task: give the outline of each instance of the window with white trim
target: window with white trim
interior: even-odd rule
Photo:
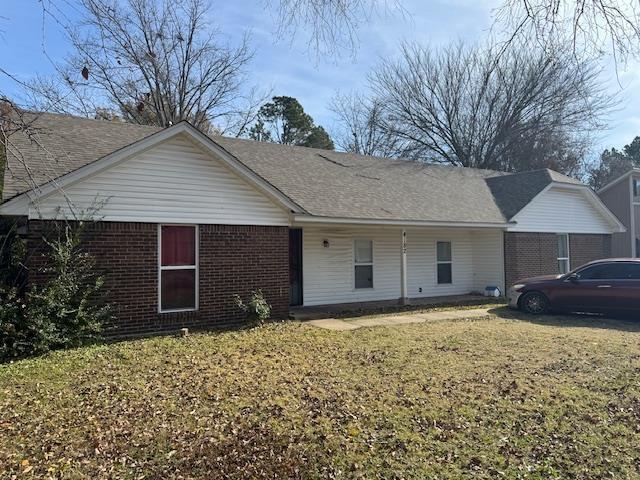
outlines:
[[[452,249],[450,241],[437,241],[437,284],[452,284]]]
[[[558,271],[563,274],[570,272],[569,249],[569,241],[568,234],[557,234],[557,253]]]
[[[633,194],[634,200],[638,201],[637,200],[640,195],[640,179],[636,178],[632,179]]]
[[[159,232],[159,312],[185,311],[197,309],[198,272],[198,227],[194,225],[161,225]]]
[[[356,239],[354,242],[354,269],[355,289],[362,289],[373,288],[373,244],[372,240],[364,239]]]

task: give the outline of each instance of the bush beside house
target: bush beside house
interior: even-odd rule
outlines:
[[[9,274],[0,280],[0,362],[42,353],[55,349],[75,347],[94,342],[100,337],[103,325],[111,319],[111,306],[99,298],[103,285],[103,278],[94,272],[95,260],[80,248],[81,228],[73,228],[67,225],[62,231],[43,240],[47,246],[46,273],[50,279],[41,285],[20,285],[24,248],[13,227],[5,233],[4,250],[9,249],[10,253],[3,256]]]

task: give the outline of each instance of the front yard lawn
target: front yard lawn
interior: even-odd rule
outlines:
[[[640,323],[552,316],[535,322],[525,317],[514,318],[498,310],[498,314],[475,320],[449,321],[333,332],[291,322],[240,332],[198,334],[183,338],[152,338],[55,353],[45,357],[0,366],[0,478],[150,478],[154,479],[283,478],[535,478],[637,478],[640,474]]]

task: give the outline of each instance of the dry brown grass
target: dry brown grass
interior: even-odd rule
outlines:
[[[200,334],[182,338],[154,338],[61,352],[0,367],[0,473],[1,478],[41,478],[407,478],[638,478],[640,467],[640,323],[554,317],[539,320],[517,319],[499,310],[498,315],[471,321],[450,321],[334,332],[290,322],[242,332]]]

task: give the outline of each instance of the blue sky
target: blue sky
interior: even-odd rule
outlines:
[[[437,45],[461,39],[472,41],[481,40],[487,36],[492,23],[491,12],[500,2],[493,0],[451,0],[447,1],[403,0],[404,12],[393,11],[374,14],[364,22],[358,32],[360,49],[353,55],[344,52],[340,57],[320,58],[309,54],[307,47],[308,32],[299,31],[294,38],[277,39],[275,19],[263,0],[214,1],[210,19],[231,42],[238,40],[246,32],[250,33],[256,52],[248,74],[251,82],[272,90],[274,95],[288,95],[298,98],[306,110],[320,124],[331,130],[334,125],[332,115],[326,106],[337,91],[347,92],[364,88],[367,73],[382,58],[395,56],[401,41],[417,41],[424,44]],[[0,41],[0,66],[25,81],[36,74],[50,74],[52,67],[47,55],[55,61],[62,59],[68,51],[68,43],[52,21],[43,21],[39,0],[4,0],[0,25],[1,36]],[[611,146],[621,147],[640,132],[640,62],[618,67],[618,81],[612,64],[603,72],[612,89],[621,90],[622,102],[619,109],[612,115],[609,130],[599,135],[596,150]],[[17,84],[4,76],[0,76],[0,91],[19,96],[20,89]],[[66,12],[73,16],[73,11],[67,8]],[[43,43],[46,47],[46,56],[43,50]]]

